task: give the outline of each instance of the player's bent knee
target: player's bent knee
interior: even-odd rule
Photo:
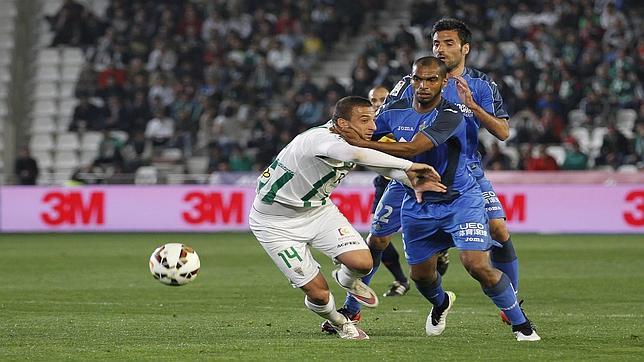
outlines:
[[[493,240],[497,241],[502,243],[510,239],[510,234],[505,219],[490,219],[489,224],[490,230],[490,234]]]
[[[338,260],[355,274],[358,276],[363,276],[369,274],[373,266],[373,260],[371,254],[368,250],[356,250],[344,253],[337,257]]]

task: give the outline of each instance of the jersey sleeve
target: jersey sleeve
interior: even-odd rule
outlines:
[[[489,80],[487,81],[482,81],[477,84],[478,89],[476,103],[480,106],[487,112],[495,117],[508,119],[510,118],[507,112],[501,95],[495,82]]]
[[[408,170],[412,165],[411,161],[392,156],[376,150],[352,146],[345,141],[339,136],[334,134],[330,134],[317,142],[312,146],[314,154],[319,157],[324,157],[345,162],[351,162],[369,167],[397,169],[402,170]]]
[[[452,108],[445,108],[441,110],[436,119],[429,127],[423,129],[421,133],[429,138],[435,146],[442,144],[453,135],[458,127],[464,119],[462,113]]]

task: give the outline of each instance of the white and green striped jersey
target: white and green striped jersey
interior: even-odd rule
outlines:
[[[268,205],[274,202],[295,207],[315,207],[324,205],[330,202],[329,196],[348,172],[354,168],[356,164],[394,169],[405,170],[411,166],[411,161],[401,159],[373,150],[351,146],[338,135],[333,133],[329,130],[331,122],[322,126],[311,129],[298,135],[282,150],[271,164],[258,178],[257,198]]]

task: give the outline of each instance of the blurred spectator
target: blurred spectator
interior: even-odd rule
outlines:
[[[580,150],[578,142],[574,141],[565,143],[566,153],[565,158],[563,163],[561,167],[562,170],[583,170],[587,169],[588,161],[588,156]]]
[[[122,154],[123,142],[111,132],[107,129],[103,131],[103,138],[99,144],[97,156],[94,161],[94,164],[106,168],[113,168],[113,170],[118,171],[122,170],[123,164],[123,158]]]
[[[148,121],[145,131],[145,138],[151,141],[154,146],[162,146],[168,144],[174,133],[174,120],[166,115],[163,110],[156,110],[152,119]]]
[[[559,168],[554,158],[546,153],[546,145],[538,145],[534,151],[533,155],[527,160],[526,169],[528,171],[555,171],[559,169]]]
[[[490,151],[486,154],[485,163],[485,168],[492,170],[511,170],[511,161],[509,157],[501,151],[498,142],[493,142]]]
[[[18,184],[23,185],[36,185],[37,180],[39,173],[39,168],[37,162],[31,155],[28,147],[24,147],[19,150],[18,156],[15,161],[14,170],[15,174],[18,179]]]
[[[596,158],[595,163],[598,166],[608,166],[617,169],[621,165],[624,158],[629,152],[629,143],[624,135],[616,128],[614,124],[610,123],[607,128],[607,132],[604,137],[600,150],[600,155]]]
[[[73,0],[65,0],[58,12],[55,15],[46,17],[50,24],[51,28],[54,32],[54,36],[52,46],[63,45],[73,45],[77,46],[81,45],[83,29],[83,14],[85,11],[84,6],[78,2]]]
[[[145,134],[141,131],[136,131],[133,136],[128,139],[122,150],[123,161],[124,163],[123,172],[128,173],[134,173],[138,167],[148,164],[152,156],[152,141],[145,138]]]
[[[81,95],[79,104],[75,108],[73,113],[72,120],[69,126],[69,131],[73,132],[76,131],[97,131],[105,128],[105,118],[104,111],[95,105],[91,103],[86,95]]]

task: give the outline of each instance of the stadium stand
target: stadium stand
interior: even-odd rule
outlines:
[[[155,168],[155,182],[208,182],[201,172],[258,171],[298,132],[324,121],[336,100],[349,93],[363,95],[374,83],[390,86],[409,71],[412,59],[429,52],[427,35],[436,19],[449,15],[466,20],[474,32],[474,43],[467,63],[488,73],[498,83],[511,115],[511,138],[492,153],[510,161],[493,163],[502,169],[524,169],[543,144],[545,155],[551,155],[562,170],[567,159],[586,160],[585,167],[628,171],[643,169],[644,143],[642,72],[644,42],[642,38],[642,9],[632,1],[619,2],[572,0],[537,2],[480,1],[431,2],[412,0],[396,2],[394,16],[388,16],[387,2],[329,0],[304,2],[260,1],[190,1],[54,0],[41,2],[27,131],[29,148],[43,170],[39,183],[60,183],[79,172],[92,170],[97,174],[87,178],[99,182],[134,183],[137,167]],[[14,40],[12,20],[17,14],[15,1],[0,1],[0,70],[10,67]],[[0,76],[0,129],[9,111],[8,98],[9,71]],[[481,133],[484,154],[497,143],[488,133]],[[334,69],[350,70],[350,74],[333,73]]]

